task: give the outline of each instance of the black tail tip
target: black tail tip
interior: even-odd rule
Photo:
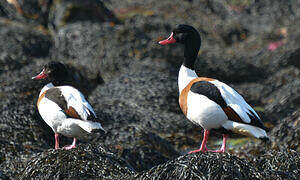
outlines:
[[[262,137],[258,139],[260,139],[260,140],[266,143],[270,142],[270,141],[269,137]]]
[[[92,133],[100,133],[101,135],[105,135],[107,132],[105,130],[98,128],[100,129],[94,129],[93,128]]]

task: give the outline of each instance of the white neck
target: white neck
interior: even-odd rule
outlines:
[[[198,77],[195,71],[188,68],[183,65],[182,65],[179,72],[178,79],[179,92],[180,94],[182,90],[188,85],[190,81]]]
[[[48,84],[44,86],[40,92],[39,96],[44,92],[49,89],[55,86],[51,83],[48,83]]]

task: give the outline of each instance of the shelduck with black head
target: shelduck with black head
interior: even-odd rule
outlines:
[[[59,149],[59,134],[69,137],[73,137],[73,143],[69,146],[63,148],[65,149],[71,149],[76,147],[76,143],[77,139],[83,139],[87,140],[93,137],[93,133],[98,132],[103,133],[105,132],[100,123],[96,122],[97,118],[96,114],[91,106],[85,98],[82,93],[75,88],[69,85],[72,78],[69,77],[70,75],[65,65],[59,62],[53,61],[46,64],[43,68],[42,72],[36,76],[32,78],[36,80],[40,79],[44,79],[48,82],[42,89],[39,95],[37,103],[38,110],[41,116],[46,123],[51,127],[55,134],[55,149]]]
[[[179,71],[178,82],[180,96],[179,97],[179,101],[180,107],[187,119],[200,126],[204,129],[204,134],[202,143],[199,149],[190,152],[190,153],[212,151],[207,149],[207,142],[210,130],[212,130],[223,133],[223,143],[221,149],[212,152],[225,152],[227,136],[233,133],[237,133],[262,139],[268,139],[265,128],[260,118],[253,108],[247,103],[241,95],[228,85],[213,78],[202,77],[198,77],[195,71],[194,66],[201,44],[201,40],[199,32],[192,26],[180,24],[176,27],[168,38],[159,42],[159,44],[164,45],[175,43],[179,43],[184,45],[184,56],[183,63]]]

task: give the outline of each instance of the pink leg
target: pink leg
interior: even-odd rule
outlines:
[[[229,135],[223,134],[223,143],[221,149],[212,151],[213,150],[209,150],[209,151],[214,152],[224,153],[226,148],[226,140],[228,136]]]
[[[69,146],[64,147],[65,150],[69,150],[75,148],[76,146],[76,141],[77,141],[75,137],[73,140],[73,143]]]
[[[203,152],[206,152],[207,150],[206,144],[208,139],[209,133],[209,131],[208,130],[204,130],[204,135],[201,146],[199,147],[201,148],[193,151],[190,151],[189,154],[197,152],[201,152],[199,151]]]
[[[55,133],[55,149],[59,149],[59,138],[58,135],[59,137],[58,133]]]

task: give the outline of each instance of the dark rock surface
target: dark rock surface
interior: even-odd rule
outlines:
[[[119,21],[115,16],[110,10],[106,8],[105,4],[101,1],[93,0],[87,0],[83,1],[79,0],[54,0],[51,9],[49,16],[49,26],[53,26],[51,28],[58,29],[64,26],[64,25],[72,23],[77,22],[87,21],[97,23],[109,22],[114,23],[119,23]]]
[[[0,179],[3,180],[7,180],[10,179],[6,176],[0,171]]]
[[[253,159],[249,161],[241,159],[236,156],[226,153],[222,154],[214,153],[198,153],[185,155],[163,164],[150,169],[146,172],[141,173],[134,176],[135,179],[156,179],[160,180],[167,179],[165,180],[178,179],[231,179],[234,177],[238,179],[298,179],[300,170],[299,168],[300,162],[300,153],[292,150],[288,150],[286,151],[269,151],[257,157],[250,157]]]
[[[14,0],[10,1],[2,0],[0,2],[0,11],[0,15],[5,17],[16,21],[28,23],[36,25],[40,25],[47,26],[50,9],[53,0],[42,0],[38,1],[32,0]]]
[[[78,179],[76,178],[91,179],[97,178],[106,179],[120,179],[125,177],[131,174],[134,174],[134,170],[124,161],[100,146],[94,145],[89,145],[87,146],[80,146],[70,151],[60,150],[50,150],[39,153],[33,156],[30,161],[26,165],[26,167],[21,174],[19,178],[22,179],[29,179],[33,178],[44,179]]]
[[[2,42],[0,45],[0,73],[7,70],[12,70],[19,69],[31,62],[32,58],[41,58],[49,56],[49,50],[52,45],[52,41],[50,37],[46,34],[42,32],[37,29],[34,29],[30,26],[10,21],[6,19],[0,18],[0,37]]]
[[[295,179],[295,180],[300,178],[300,168],[299,170],[300,164],[300,153],[292,150],[285,149],[284,151],[269,151],[265,154],[254,159],[254,165],[263,171],[262,175],[268,179]]]
[[[300,111],[298,110],[297,110],[287,117],[283,119],[282,120],[276,127],[274,127],[270,133],[271,137],[273,137],[274,146],[277,148],[299,150],[300,148]]]
[[[74,0],[18,0],[12,1],[0,0],[0,166],[0,179],[35,178],[70,178],[81,176],[88,178],[127,179],[150,179],[154,177],[168,179],[184,177],[188,179],[236,178],[257,179],[264,178],[299,179],[300,89],[299,51],[300,33],[299,27],[300,5],[298,1],[267,0],[263,1],[217,1],[197,0],[191,1],[173,0],[159,1],[151,0],[127,1],[111,0],[107,1],[89,0],[84,1]],[[168,36],[174,26],[181,23],[190,24],[200,31],[202,38],[202,45],[196,66],[199,76],[206,76],[219,79],[235,88],[257,111],[269,129],[270,143],[266,144],[257,140],[243,138],[236,136],[230,138],[228,144],[230,154],[219,154],[211,153],[184,155],[189,151],[198,147],[202,138],[202,129],[188,121],[181,112],[178,103],[177,74],[183,58],[183,49],[181,45],[160,46],[157,42]],[[31,77],[40,72],[43,65],[52,60],[61,61],[68,65],[70,72],[74,72],[75,86],[87,96],[107,132],[106,136],[96,138],[91,142],[79,142],[78,148],[70,151],[54,150],[54,134],[39,115],[35,104],[40,90],[43,85],[43,81],[32,81]],[[221,139],[219,135],[213,133],[209,139],[209,148],[219,148]],[[71,138],[61,137],[60,141],[62,146],[71,143]],[[275,42],[279,43],[281,47],[271,48]]]
[[[166,163],[155,167],[144,173],[139,174],[134,176],[137,179],[162,179],[160,180],[167,179],[165,180],[178,179],[230,179],[234,177],[238,179],[262,179],[263,177],[261,173],[245,160],[240,159],[233,155],[225,153],[224,154],[214,153],[196,153],[182,156]]]

